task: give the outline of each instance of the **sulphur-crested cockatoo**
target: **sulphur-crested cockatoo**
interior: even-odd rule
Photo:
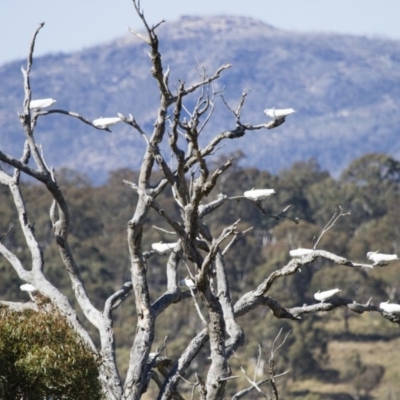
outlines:
[[[37,291],[36,287],[28,283],[21,285],[20,288],[21,291],[25,291],[29,293],[31,293]]]
[[[30,108],[33,109],[38,109],[47,108],[54,104],[56,101],[55,99],[49,98],[46,98],[44,99],[31,100],[30,103]]]
[[[163,254],[168,251],[170,251],[177,245],[176,241],[175,243],[166,243],[161,242],[157,243],[153,243],[152,245],[152,249],[161,254]]]
[[[387,265],[391,262],[389,261],[397,260],[398,256],[395,254],[384,254],[376,252],[368,252],[367,254],[367,258],[372,261],[373,261],[375,265]]]
[[[196,286],[192,279],[191,279],[187,277],[185,278],[180,281],[180,285],[183,286],[194,289],[195,287],[196,289]]]
[[[276,193],[274,189],[254,189],[244,192],[244,196],[247,198],[254,200],[261,200],[265,199],[275,193]]]
[[[34,302],[36,301],[35,296],[37,294],[37,290],[36,287],[31,284],[27,283],[20,286],[21,291],[23,291],[27,292],[32,301]]]
[[[300,257],[308,255],[312,253],[313,253],[313,251],[312,249],[298,248],[299,249],[290,250],[289,254],[290,254],[291,257]]]
[[[381,302],[379,308],[388,313],[392,313],[396,314],[400,313],[400,304],[393,303],[389,303],[389,301],[387,302]]]
[[[341,290],[337,288],[329,290],[320,292],[322,291],[319,290],[317,293],[314,294],[314,298],[319,301],[323,302],[328,299],[335,295],[337,293],[341,291]]]
[[[264,112],[267,116],[275,120],[280,119],[285,119],[285,117],[293,113],[295,113],[295,111],[293,108],[283,109],[277,109],[274,108],[270,109],[265,109]]]
[[[101,118],[96,119],[93,121],[93,125],[99,128],[108,128],[113,125],[122,121],[120,117],[113,117],[105,118],[101,117]]]

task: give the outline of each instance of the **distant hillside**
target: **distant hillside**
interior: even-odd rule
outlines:
[[[240,140],[227,143],[224,151],[242,150],[246,156],[245,163],[274,172],[290,165],[297,160],[314,157],[333,174],[337,173],[353,159],[367,152],[385,152],[400,159],[400,114],[398,110],[400,99],[400,41],[318,33],[306,34],[280,30],[246,17],[219,16],[213,17],[185,17],[175,22],[165,24],[158,30],[164,64],[171,67],[171,87],[180,79],[190,84],[198,79],[197,62],[205,66],[210,74],[221,64],[229,62],[233,67],[224,73],[218,85],[225,85],[225,99],[235,107],[243,89],[251,90],[243,113],[243,122],[259,123],[265,120],[263,109],[267,107],[292,107],[298,111],[282,126],[271,131],[251,132]],[[50,97],[57,98],[57,107],[78,112],[90,119],[106,116],[114,116],[117,112],[130,113],[147,129],[151,129],[158,101],[156,86],[151,75],[146,45],[130,35],[113,42],[69,54],[53,54],[35,59],[32,74],[33,98]],[[39,120],[37,131],[38,141],[43,144],[48,163],[56,167],[63,165],[82,170],[98,183],[106,177],[105,171],[125,166],[138,167],[144,143],[137,133],[122,125],[115,127],[113,133],[101,132],[65,116],[53,115]],[[21,60],[0,66],[0,146],[2,150],[19,156],[24,138],[16,113],[22,106],[23,94],[21,66],[26,61]],[[234,127],[234,120],[220,100],[212,122],[204,134],[204,139],[220,130]],[[38,39],[47,34],[46,27],[40,33]]]

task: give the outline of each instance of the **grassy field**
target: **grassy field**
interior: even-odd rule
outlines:
[[[291,391],[301,393],[309,390],[310,394],[304,397],[296,397],[296,399],[323,400],[342,398],[338,394],[347,394],[354,397],[355,391],[354,383],[346,378],[346,374],[353,372],[356,368],[352,360],[358,355],[363,366],[380,365],[386,370],[378,386],[371,391],[369,399],[390,400],[400,400],[400,338],[398,334],[398,327],[374,314],[366,314],[361,316],[354,317],[349,320],[349,331],[352,335],[359,335],[356,340],[331,340],[328,346],[328,355],[326,363],[322,363],[322,368],[335,370],[339,372],[337,382],[326,382],[315,379],[310,379],[293,382],[289,386]],[[343,335],[343,322],[338,312],[336,316],[331,314],[329,320],[320,321],[329,334]],[[384,335],[393,339],[369,341],[365,339],[374,335]]]
[[[331,375],[322,373],[319,377],[293,381],[289,378],[278,378],[277,384],[281,399],[292,400],[350,400],[357,399],[356,394],[354,377],[350,379],[351,375],[360,370],[354,360],[358,356],[360,365],[365,367],[378,366],[384,367],[384,374],[378,385],[369,393],[369,397],[362,397],[363,400],[400,400],[400,337],[397,326],[383,319],[380,315],[372,313],[366,313],[362,315],[352,315],[348,322],[348,336],[351,340],[347,339],[344,333],[343,310],[341,309],[322,317],[317,324],[324,329],[329,337],[334,337],[328,344],[327,353],[324,360],[320,360],[321,370],[331,372]],[[244,380],[240,371],[236,369],[235,374],[241,382],[238,386],[242,388],[249,386],[248,382]],[[187,384],[182,383],[181,387],[185,398],[192,398]],[[372,375],[364,375],[358,381],[361,386],[373,379]],[[149,400],[155,397],[156,392],[151,384],[145,398]],[[254,391],[245,398],[253,400],[264,399]],[[267,393],[270,391],[267,383],[262,389]],[[247,366],[247,372],[252,376],[251,366]],[[239,357],[245,361],[245,352]],[[287,369],[281,365],[278,370]],[[197,391],[193,398],[198,398]]]

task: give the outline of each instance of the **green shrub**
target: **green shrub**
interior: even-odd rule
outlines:
[[[84,345],[75,332],[71,329],[66,320],[60,313],[54,310],[50,312],[28,310],[21,312],[12,311],[7,308],[0,308],[0,398],[9,400],[22,398],[31,400],[48,398],[57,399],[101,399],[101,387],[98,380],[98,363],[93,352]]]

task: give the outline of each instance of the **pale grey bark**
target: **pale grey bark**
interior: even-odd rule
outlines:
[[[0,308],[4,307],[16,312],[22,312],[26,310],[31,310],[36,311],[40,310],[37,304],[33,302],[22,303],[18,302],[0,301]]]

